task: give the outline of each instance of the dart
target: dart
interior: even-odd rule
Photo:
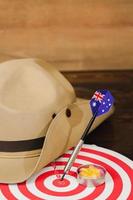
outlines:
[[[110,92],[111,91],[105,90],[97,90],[92,97],[89,103],[89,104],[91,108],[92,113],[92,117],[89,122],[85,130],[84,131],[82,136],[77,145],[74,149],[73,152],[70,157],[64,169],[64,172],[61,178],[62,181],[69,170],[70,170],[81,148],[87,137],[88,133],[90,130],[96,118],[97,117],[104,114],[108,112],[112,106],[114,102],[114,99]]]

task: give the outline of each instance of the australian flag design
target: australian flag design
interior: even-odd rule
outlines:
[[[111,91],[105,90],[97,90],[94,94],[90,102],[90,104],[93,115],[96,113],[97,113],[96,116],[99,116],[109,111],[112,106],[114,102],[114,99],[110,92]]]

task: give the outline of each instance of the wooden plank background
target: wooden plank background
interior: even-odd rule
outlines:
[[[4,0],[0,0],[0,61],[7,60],[8,58],[25,57],[38,57],[55,64],[56,67],[62,70],[72,70],[117,69],[133,69],[133,0],[52,0]]]

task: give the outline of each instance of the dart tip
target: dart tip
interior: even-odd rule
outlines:
[[[64,173],[61,178],[61,180],[62,182],[64,178],[66,174],[66,173]]]

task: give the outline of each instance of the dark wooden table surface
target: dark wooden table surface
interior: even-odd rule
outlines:
[[[75,89],[77,96],[90,99],[94,92],[98,89],[109,89],[115,98],[115,113],[95,130],[90,134],[89,134],[87,139],[85,143],[91,144],[95,144],[113,150],[117,151],[133,160],[133,71],[91,71],[87,72],[64,72],[65,77],[71,82]]]

